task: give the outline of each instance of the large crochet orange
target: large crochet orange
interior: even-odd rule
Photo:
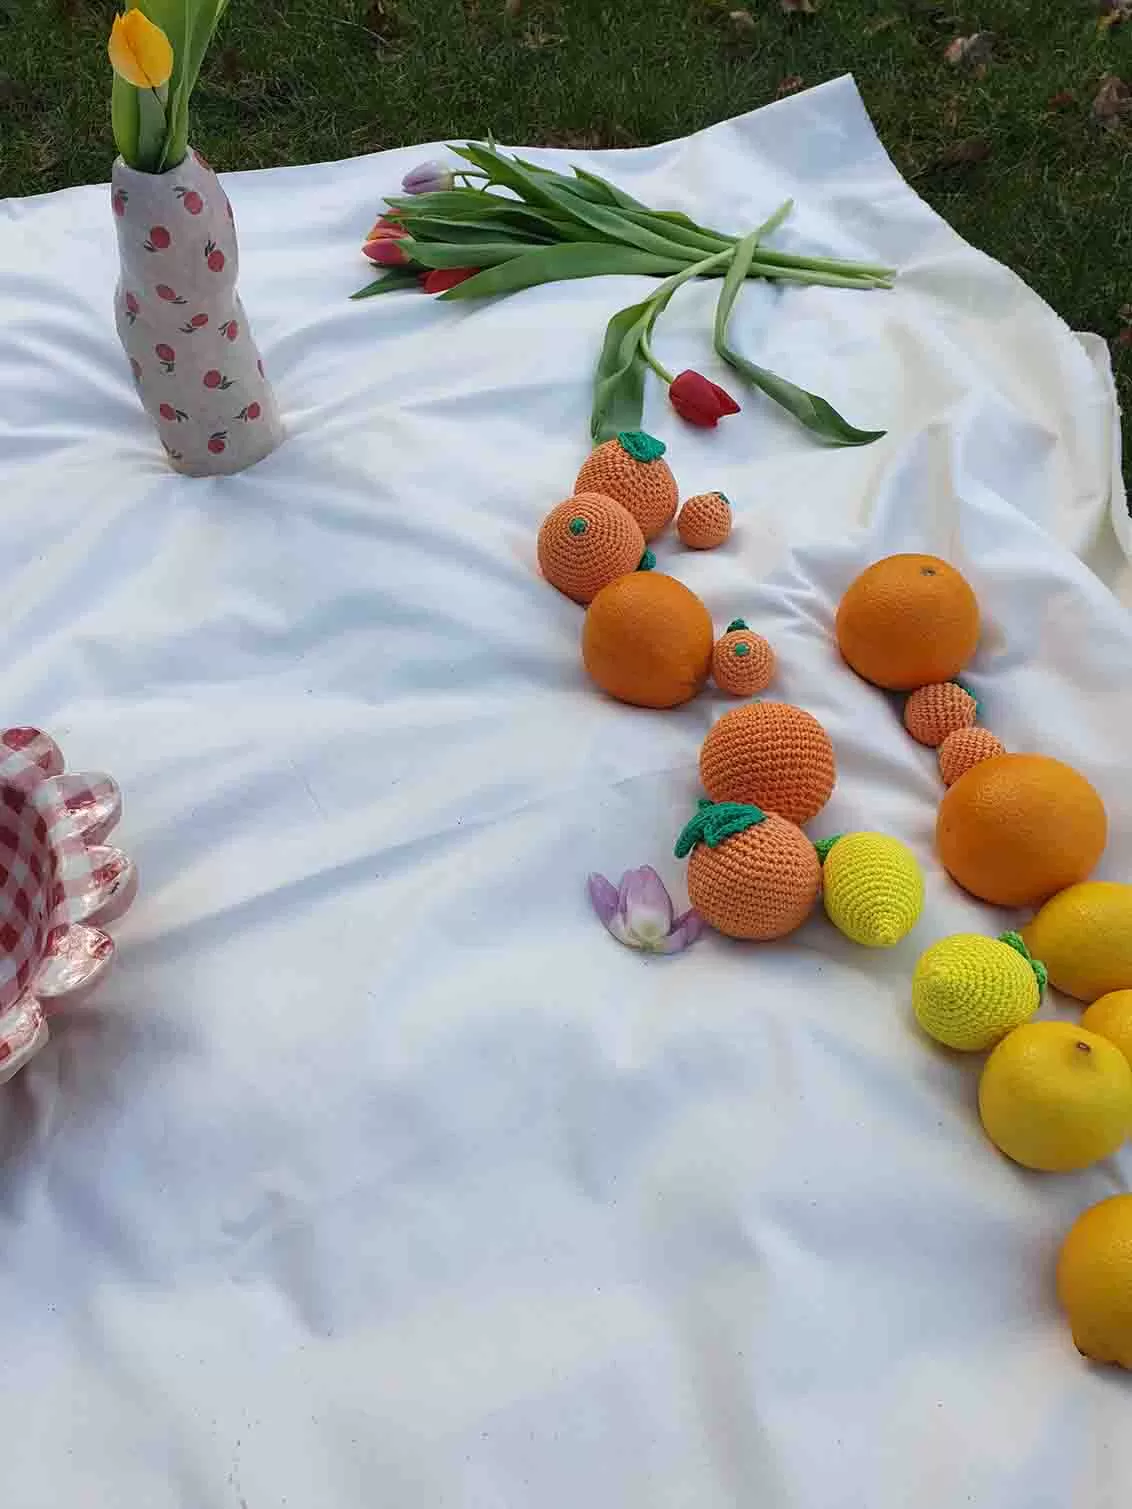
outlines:
[[[1030,754],[1003,754],[976,763],[949,788],[940,805],[937,823],[937,847],[944,867],[957,883],[979,899],[1003,906],[1035,905],[1089,876],[1104,851],[1108,823],[1103,802],[1091,784],[1076,770],[1052,758]]]
[[[620,578],[598,592],[589,606],[583,626],[582,647],[584,665],[595,682],[610,695],[626,703],[653,708],[669,708],[687,701],[700,690],[707,678],[712,654],[713,628],[710,616],[700,599],[679,581],[659,573],[637,573]]]
[[[801,925],[811,913],[820,891],[821,869],[816,849],[797,826],[781,817],[747,804],[701,802],[699,811],[682,832],[675,848],[677,857],[689,857],[687,884],[691,904],[714,929],[736,939],[767,941],[787,935]]]
[[[597,447],[582,466],[575,483],[575,491],[596,491],[611,497],[628,509],[637,520],[647,541],[656,537],[672,520],[678,504],[678,488],[671,470],[662,458],[666,448],[662,442],[642,431],[626,431]]]
[[[558,504],[545,518],[539,532],[537,547],[539,564],[545,578],[560,591],[577,602],[587,605],[602,587],[635,569],[642,563],[646,548],[641,529],[631,514],[612,499],[598,493],[583,492]]]
[[[973,656],[978,642],[980,626],[978,605],[971,587],[954,567],[931,555],[895,555],[872,564],[851,583],[838,606],[836,633],[842,655],[851,668],[868,681],[887,690],[911,691],[929,684],[953,680]]]
[[[799,824],[809,821],[824,807],[835,785],[836,769],[832,745],[824,728],[809,712],[788,704],[766,701],[743,705],[724,714],[708,733],[701,750],[699,765],[702,783],[713,801],[749,803]]]

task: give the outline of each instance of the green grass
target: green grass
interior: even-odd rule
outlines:
[[[524,0],[513,17],[500,0],[233,0],[195,97],[193,138],[214,163],[229,168],[335,158],[419,140],[495,133],[499,140],[586,148],[658,142],[765,103],[797,79],[810,86],[849,70],[855,74],[881,136],[903,174],[965,237],[1019,271],[1073,327],[1093,329],[1112,341],[1124,407],[1132,411],[1132,337],[1117,339],[1132,317],[1132,215],[1132,120],[1106,131],[1091,116],[1091,102],[1106,72],[1132,79],[1132,22],[1103,32],[1097,25],[1097,0],[819,0],[816,15],[783,15],[778,0]],[[107,177],[111,154],[105,38],[115,6],[110,0],[0,0],[0,194],[26,194]],[[983,76],[947,65],[942,52],[955,34],[995,32],[995,57]],[[737,25],[728,13],[746,8],[752,25]]]

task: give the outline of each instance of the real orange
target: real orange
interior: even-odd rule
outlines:
[[[973,657],[979,639],[980,621],[977,600],[965,578],[949,563],[931,555],[893,555],[871,565],[853,581],[842,598],[836,618],[836,634],[843,658],[863,679],[888,690],[911,691],[929,684],[951,681]]]
[[[1107,818],[1102,800],[1090,783],[1072,767],[1043,755],[1007,753],[977,762],[950,786],[940,805],[937,823],[937,847],[943,865],[957,883],[978,898],[1004,907],[1040,904],[1059,891],[1087,878],[1103,854],[1107,836]]]
[[[687,701],[699,691],[708,677],[713,647],[713,624],[702,601],[678,580],[660,573],[635,573],[618,579],[597,593],[587,611],[582,631],[582,659],[592,679],[612,697],[634,705],[653,708],[669,708]]]

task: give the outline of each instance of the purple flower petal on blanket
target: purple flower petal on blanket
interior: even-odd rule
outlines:
[[[649,865],[624,873],[618,890],[603,876],[595,873],[589,877],[588,885],[591,902],[597,915],[611,935],[625,946],[639,951],[666,954],[680,952],[699,937],[705,926],[698,913],[689,910],[674,920],[671,898],[658,873]]]
[[[682,951],[696,941],[704,932],[706,925],[699,913],[694,910],[690,910],[674,921],[672,930],[661,946],[659,951],[666,954],[674,954]]]
[[[619,908],[629,933],[641,948],[655,948],[670,932],[673,920],[673,910],[670,897],[658,873],[651,866],[644,866],[623,876],[619,899]]]
[[[618,891],[607,878],[600,874],[594,873],[588,877],[588,893],[595,912],[602,924],[608,929],[618,909],[619,896]]]

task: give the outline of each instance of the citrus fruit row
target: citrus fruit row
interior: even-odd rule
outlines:
[[[861,677],[884,689],[908,693],[903,715],[904,726],[918,742],[938,750],[940,772],[947,789],[939,810],[935,843],[943,866],[960,886],[979,899],[1001,906],[1038,905],[1066,887],[1087,879],[1102,856],[1107,839],[1107,817],[1102,799],[1083,775],[1062,762],[1040,754],[1011,754],[991,732],[976,725],[980,707],[971,692],[957,679],[977,650],[981,616],[973,589],[953,566],[936,556],[907,554],[888,557],[872,564],[849,585],[837,610],[836,635],[843,658]]]
[[[1087,880],[1106,847],[1107,817],[1100,796],[1078,771],[1045,755],[1009,754],[996,736],[978,725],[979,704],[958,678],[977,648],[980,612],[973,591],[954,567],[934,556],[900,555],[874,563],[851,584],[838,608],[837,639],[844,660],[863,678],[887,690],[907,693],[902,721],[913,739],[936,750],[946,791],[937,819],[937,848],[946,872],[969,893],[994,905],[1041,907],[1027,928],[992,938],[967,933],[940,940],[921,954],[911,990],[916,1020],[931,1037],[956,1051],[989,1052],[980,1077],[977,1106],[986,1135],[1003,1154],[1025,1168],[1046,1172],[1079,1171],[1116,1153],[1132,1131],[1132,886]],[[1079,1218],[1063,1243],[1056,1284],[1078,1348],[1088,1357],[1132,1368],[1132,1196],[1122,1195],[1093,1206]],[[1047,981],[1089,1005],[1080,1022],[1034,1021]]]
[[[714,929],[734,939],[768,941],[786,936],[806,921],[822,894],[827,915],[844,935],[865,946],[892,947],[915,926],[923,906],[923,878],[912,852],[896,840],[880,834],[857,833],[812,843],[802,828],[826,806],[836,781],[836,758],[826,729],[807,710],[785,703],[758,700],[725,713],[708,732],[699,755],[699,773],[707,796],[676,842],[676,857],[688,858],[687,888],[692,905]]]
[[[696,696],[711,675],[722,692],[739,697],[754,696],[768,687],[776,670],[772,646],[740,619],[733,621],[717,642],[709,612],[695,593],[671,576],[654,571],[655,559],[649,546],[676,520],[679,539],[691,549],[708,549],[726,542],[732,526],[730,505],[722,492],[702,493],[689,498],[677,514],[679,492],[661,442],[643,431],[625,432],[596,448],[582,465],[571,496],[555,506],[541,523],[537,548],[540,570],[552,586],[587,608],[582,637],[582,658],[589,675],[606,694],[629,704],[657,709],[676,707]]]

